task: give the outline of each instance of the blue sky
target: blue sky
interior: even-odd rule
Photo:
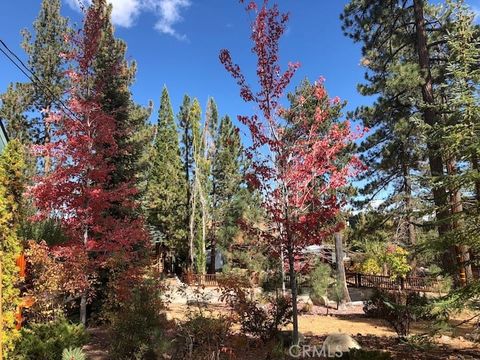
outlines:
[[[137,61],[138,67],[137,78],[132,90],[136,101],[147,105],[149,98],[154,101],[156,111],[163,84],[168,86],[175,112],[179,108],[184,92],[197,97],[204,108],[208,96],[213,96],[217,102],[221,114],[228,114],[235,118],[237,114],[253,111],[252,105],[245,105],[239,97],[237,86],[218,61],[219,49],[230,48],[235,61],[241,64],[246,74],[254,76],[255,72],[254,59],[250,51],[251,45],[249,38],[249,18],[237,0],[168,0],[164,2],[173,4],[176,15],[167,7],[165,11],[154,3],[161,4],[163,0],[112,0],[114,4],[114,19],[117,24],[116,34],[128,43],[128,57]],[[327,86],[332,96],[338,96],[349,101],[349,109],[365,101],[356,94],[356,84],[362,80],[363,73],[359,65],[360,49],[341,33],[339,16],[346,1],[284,0],[280,2],[281,9],[291,11],[291,20],[281,46],[281,60],[284,65],[289,61],[299,61],[302,65],[292,83],[297,83],[305,76],[313,80],[323,75],[327,80]],[[25,54],[20,47],[21,40],[20,29],[30,27],[39,10],[41,0],[28,0],[29,6],[25,6],[25,1],[3,1],[1,7],[0,37],[18,54],[26,60]],[[4,57],[0,57],[0,93],[5,90],[9,82],[26,80]],[[80,13],[74,10],[70,4],[73,0],[64,0],[62,12],[74,22],[80,23]]]
[[[110,0],[114,7],[114,21],[116,25],[116,35],[128,43],[128,57],[137,61],[138,67],[137,78],[132,90],[136,101],[146,105],[151,98],[156,106],[151,120],[155,121],[160,94],[164,84],[168,86],[175,112],[177,112],[184,93],[197,97],[204,108],[208,96],[213,96],[217,102],[221,114],[228,114],[235,118],[237,114],[253,112],[252,105],[244,104],[238,96],[238,88],[219,62],[218,55],[220,48],[229,48],[235,61],[239,63],[250,78],[254,80],[255,69],[249,37],[249,18],[237,0]],[[371,101],[358,95],[356,85],[363,80],[363,69],[359,66],[360,48],[342,34],[339,16],[347,0],[328,1],[312,0],[279,0],[280,8],[291,13],[291,19],[285,36],[281,44],[281,60],[284,65],[289,61],[299,61],[302,65],[293,81],[294,85],[306,77],[312,80],[324,75],[331,96],[337,96],[348,101],[348,110]],[[20,1],[2,1],[1,9],[0,36],[21,58],[27,59],[20,46],[21,40],[20,29],[30,27],[39,10],[41,0],[24,0]],[[4,57],[0,57],[0,92],[4,92],[9,82],[26,80],[21,74]],[[75,8],[75,0],[63,0],[63,14],[76,23],[81,22],[81,14]],[[480,0],[470,0],[470,5],[480,8]]]

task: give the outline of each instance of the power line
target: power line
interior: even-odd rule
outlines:
[[[68,117],[72,117],[79,121],[81,120],[76,113],[71,110],[62,100],[58,98],[55,94],[47,85],[43,84],[36,74],[12,51],[1,38],[0,43],[6,50],[7,48],[8,53],[0,47],[0,52],[2,52],[7,58],[13,64],[37,87],[44,91],[46,89],[50,94],[53,103],[57,102],[57,104],[64,114],[68,116]],[[21,66],[8,54],[9,52],[21,65]],[[36,79],[34,79],[25,71],[27,71]]]

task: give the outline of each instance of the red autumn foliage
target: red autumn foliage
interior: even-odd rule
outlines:
[[[53,125],[54,132],[53,141],[43,146],[39,146],[34,149],[37,154],[51,158],[53,163],[53,170],[39,177],[31,189],[38,211],[34,219],[39,220],[55,216],[62,224],[70,241],[55,250],[73,261],[80,251],[96,252],[97,265],[104,265],[112,255],[130,258],[136,245],[146,244],[147,236],[141,218],[127,215],[121,217],[112,215],[110,210],[115,206],[133,210],[138,206],[132,198],[138,192],[130,181],[112,187],[109,180],[114,168],[111,159],[119,150],[116,140],[124,135],[117,130],[115,118],[103,111],[101,101],[103,88],[102,84],[93,80],[93,65],[99,48],[101,32],[105,20],[105,14],[101,9],[92,6],[86,10],[83,30],[73,40],[73,50],[64,56],[72,61],[72,68],[67,72],[71,85],[67,95],[68,99],[67,104],[70,111],[51,111],[47,109],[49,122]],[[121,63],[109,69],[114,73],[120,71]],[[126,210],[125,214],[134,213]]]
[[[352,133],[349,122],[334,124],[325,129],[325,123],[329,118],[329,106],[317,107],[313,118],[307,116],[301,107],[291,110],[281,107],[281,101],[286,89],[299,66],[299,63],[289,63],[287,69],[282,72],[279,62],[279,41],[284,32],[288,19],[288,14],[281,13],[276,4],[270,7],[267,0],[260,6],[251,0],[246,9],[256,13],[252,28],[253,53],[257,56],[257,78],[259,86],[257,91],[253,91],[239,65],[233,63],[229,50],[223,49],[220,54],[220,61],[236,81],[240,88],[240,95],[244,101],[256,103],[260,113],[249,116],[239,115],[239,120],[249,128],[253,144],[248,150],[247,156],[253,160],[253,172],[246,176],[254,188],[259,188],[264,196],[264,206],[270,218],[276,236],[272,236],[272,226],[268,229],[267,238],[291,246],[296,250],[307,245],[320,243],[326,236],[336,230],[335,219],[340,209],[341,201],[336,195],[336,190],[346,186],[349,178],[362,168],[360,161],[353,156],[345,162],[338,159],[360,134]],[[314,95],[321,104],[329,103],[338,105],[338,98],[329,101],[322,78],[315,83]],[[299,104],[303,103],[302,99],[297,99]]]
[[[251,37],[253,44],[252,52],[257,56],[257,73],[258,90],[254,91],[238,65],[234,63],[228,50],[224,49],[220,54],[220,61],[240,86],[240,96],[247,102],[253,102],[260,112],[251,116],[238,116],[239,120],[249,128],[253,146],[247,151],[247,157],[252,160],[254,173],[247,176],[253,186],[261,191],[268,222],[266,228],[253,231],[261,234],[264,241],[269,244],[274,253],[287,251],[293,311],[293,342],[298,343],[298,325],[296,269],[296,255],[300,249],[312,244],[317,244],[339,228],[336,219],[341,207],[341,200],[337,198],[337,190],[347,185],[347,179],[361,169],[361,162],[355,157],[340,160],[352,142],[358,135],[351,133],[349,122],[329,124],[329,106],[339,100],[329,101],[322,80],[316,81],[313,95],[321,106],[317,106],[314,115],[310,116],[302,105],[306,99],[297,99],[295,108],[286,109],[281,106],[282,97],[298,67],[299,63],[289,63],[287,69],[282,72],[279,62],[279,41],[285,30],[289,15],[280,12],[277,5],[269,6],[269,0],[264,0],[260,7],[252,0],[246,7],[246,12],[255,12]]]

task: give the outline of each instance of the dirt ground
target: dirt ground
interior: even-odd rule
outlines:
[[[455,360],[480,359],[480,346],[464,338],[473,330],[473,324],[467,323],[458,327],[453,335],[437,337],[431,345],[415,348],[398,340],[394,331],[383,320],[367,318],[363,313],[361,306],[347,308],[344,312],[329,308],[328,313],[324,307],[314,307],[310,314],[302,314],[299,318],[299,330],[305,337],[307,344],[321,346],[327,334],[339,332],[348,334],[355,338],[364,349],[389,351],[397,360],[418,360],[441,359]],[[91,341],[85,348],[87,355],[87,359],[96,360],[108,360],[108,335],[103,329],[90,329]],[[243,360],[260,360],[266,358],[266,353],[259,344],[248,344],[239,337],[239,350],[232,359]],[[171,320],[184,320],[187,314],[188,306],[171,303],[166,316]],[[417,334],[428,332],[428,323],[416,323],[412,328],[412,333]],[[209,309],[214,313],[226,313],[229,309],[225,306],[213,306]],[[471,314],[466,313],[453,320],[453,324],[457,324],[471,316]]]
[[[321,345],[328,334],[335,333],[346,333],[355,338],[364,349],[375,350],[383,350],[391,352],[395,359],[403,360],[456,359],[454,360],[480,359],[480,345],[464,338],[473,330],[474,323],[466,323],[456,328],[451,336],[440,336],[435,338],[430,346],[425,345],[415,348],[398,340],[394,331],[386,321],[366,317],[363,312],[362,306],[349,307],[342,312],[335,309],[328,309],[328,316],[326,307],[315,307],[310,312],[314,314],[302,314],[299,318],[299,330],[306,337],[306,342],[312,345]],[[183,305],[169,305],[168,318],[180,320],[185,318],[187,307]],[[411,334],[423,334],[429,332],[429,324],[425,322],[419,322],[412,325]],[[252,348],[248,355],[245,353],[236,359],[249,360],[259,360],[261,355]],[[469,312],[458,316],[452,320],[452,325],[456,325],[472,316]],[[229,309],[224,306],[217,306],[211,309],[215,313],[225,313]]]

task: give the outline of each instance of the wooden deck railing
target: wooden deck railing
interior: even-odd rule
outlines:
[[[355,287],[378,288],[378,289],[416,291],[425,292],[436,292],[440,291],[440,281],[434,278],[428,277],[411,277],[394,279],[389,276],[373,275],[358,273],[346,273],[347,285]],[[184,275],[183,280],[187,285],[192,286],[219,287],[219,274],[198,274],[188,273]]]
[[[192,286],[196,286],[217,287],[218,285],[218,279],[216,274],[200,274],[186,273],[184,276],[184,281],[187,285]]]
[[[393,279],[389,276],[373,275],[358,273],[347,273],[346,276],[347,284],[351,286],[358,287],[376,288],[383,289],[397,290],[397,289],[409,291],[436,292],[440,291],[440,283],[437,279],[429,277],[410,277]]]

